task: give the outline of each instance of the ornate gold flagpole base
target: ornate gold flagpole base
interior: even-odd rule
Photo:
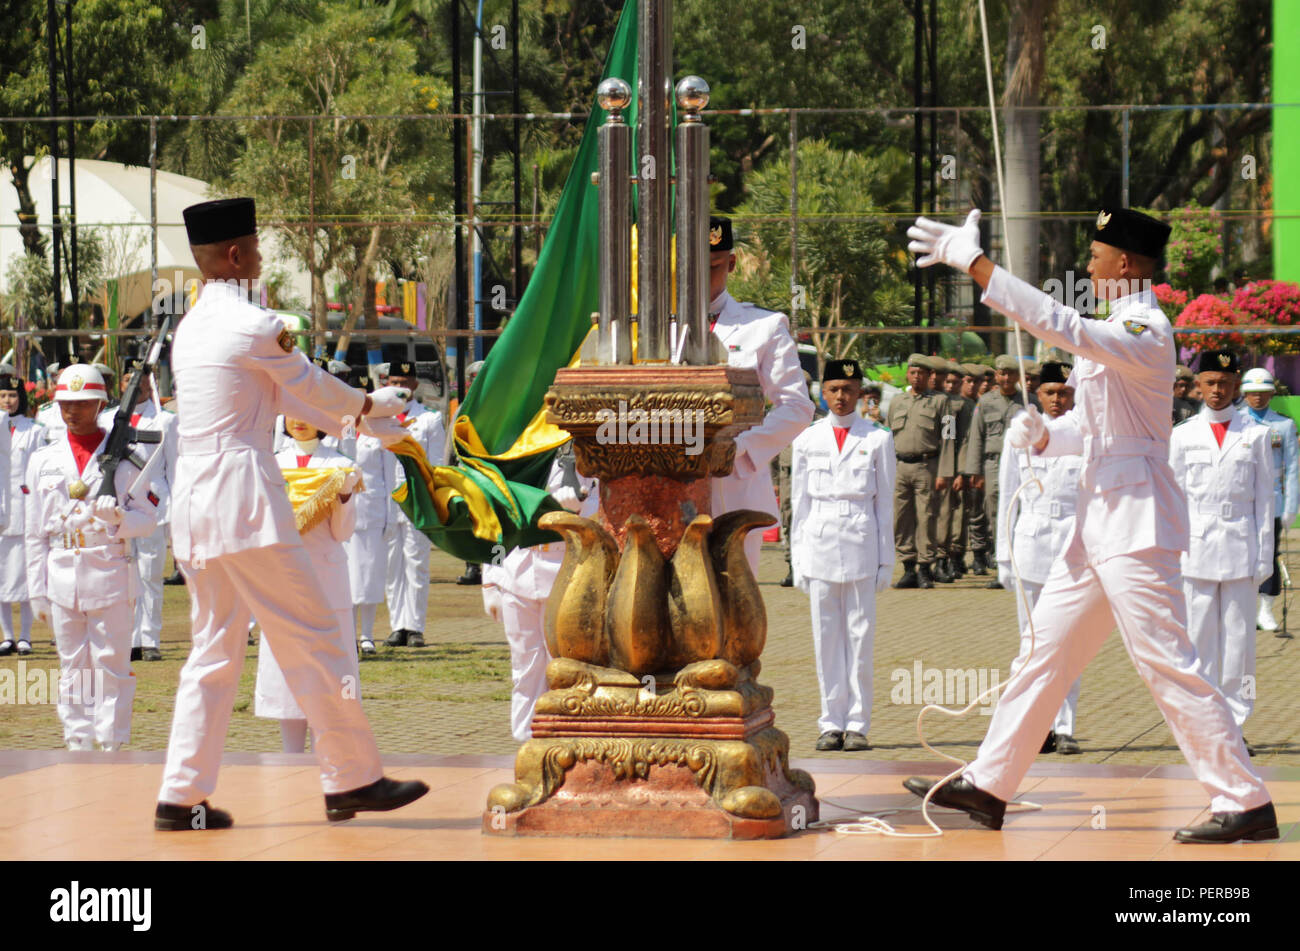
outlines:
[[[754,838],[782,837],[819,818],[812,778],[789,765],[787,736],[774,726],[771,689],[756,682],[766,635],[766,609],[743,548],[747,532],[775,521],[768,513],[742,510],[712,517],[710,479],[731,471],[735,435],[762,419],[763,404],[755,370],[718,366],[620,366],[562,369],[547,397],[548,420],[574,434],[578,471],[602,479],[600,521],[565,513],[546,514],[540,523],[566,536],[566,554],[545,612],[549,689],[536,704],[531,734],[516,756],[515,782],[496,786],[489,795],[482,828],[488,834]],[[654,428],[666,418],[678,429]]]

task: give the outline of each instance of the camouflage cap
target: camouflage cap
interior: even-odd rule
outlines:
[[[1019,366],[1016,357],[1006,354],[998,356],[995,361],[994,366],[997,371],[1008,371],[1019,372]]]

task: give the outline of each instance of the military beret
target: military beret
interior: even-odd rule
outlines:
[[[1235,351],[1223,349],[1202,352],[1198,362],[1198,372],[1214,371],[1235,374],[1240,372],[1240,361]]]
[[[931,367],[928,357],[920,353],[912,353],[909,358],[907,363],[907,367],[916,366],[929,370]]]
[[[1176,366],[1176,379],[1192,379],[1194,375],[1191,369],[1184,365],[1180,364]]]
[[[242,197],[205,202],[189,206],[182,212],[190,245],[205,245],[234,239],[256,233],[255,203],[252,198]]]
[[[1019,367],[1016,357],[1006,354],[997,356],[994,364],[996,371],[1008,371],[1019,372]]]
[[[1155,259],[1161,258],[1171,231],[1170,226],[1140,212],[1125,208],[1103,208],[1098,214],[1092,240],[1107,244],[1120,249]]]
[[[729,218],[711,215],[709,223],[709,239],[710,251],[732,251],[734,246],[732,223]]]
[[[979,377],[983,375],[984,367],[979,364],[975,364],[965,363],[960,365],[962,372],[966,375],[974,377]]]
[[[1062,384],[1066,383],[1072,368],[1068,365],[1057,361],[1049,361],[1042,364],[1040,370],[1040,384]]]
[[[863,380],[863,373],[857,361],[850,359],[828,360],[824,367],[822,378],[823,383],[841,380]]]
[[[1025,361],[1025,372],[1027,376],[1037,376],[1041,374],[1041,365],[1035,360],[1030,359]]]

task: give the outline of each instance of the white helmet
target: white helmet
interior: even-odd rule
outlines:
[[[1272,374],[1264,368],[1255,368],[1246,372],[1242,381],[1241,389],[1242,393],[1263,392],[1271,392],[1276,390],[1275,380]]]
[[[96,400],[107,401],[107,390],[102,374],[91,364],[75,364],[64,369],[58,376],[54,401],[75,401]]]

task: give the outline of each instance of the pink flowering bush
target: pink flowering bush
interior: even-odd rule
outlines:
[[[1211,294],[1201,294],[1188,303],[1175,320],[1175,327],[1211,327],[1234,326],[1239,324],[1238,316],[1231,303],[1223,297]],[[1243,347],[1245,334],[1193,334],[1177,336],[1178,344],[1197,352],[1224,347]]]
[[[1186,291],[1177,290],[1167,283],[1154,285],[1153,291],[1161,308],[1167,311],[1180,311],[1188,304],[1189,296]]]
[[[1253,282],[1236,290],[1230,298],[1204,293],[1187,303],[1174,322],[1176,327],[1216,327],[1229,326],[1252,327],[1287,327],[1300,324],[1300,284],[1267,280]],[[1230,334],[1214,335],[1179,335],[1178,343],[1197,352],[1222,346],[1246,347],[1254,351],[1271,354],[1300,353],[1300,336]],[[1169,303],[1176,307],[1176,296],[1179,292],[1168,289]],[[1166,302],[1161,296],[1160,286],[1154,290],[1162,304]]]

